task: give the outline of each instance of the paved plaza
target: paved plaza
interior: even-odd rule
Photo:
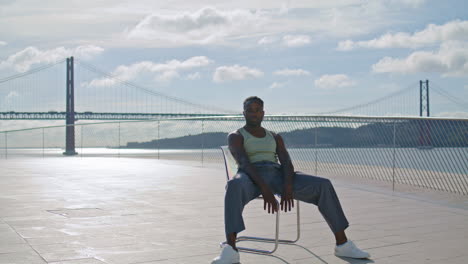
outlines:
[[[131,158],[65,157],[43,158],[26,157],[0,160],[0,263],[98,264],[103,263],[127,264],[134,263],[156,264],[209,263],[219,252],[219,242],[224,239],[223,206],[225,179],[224,168],[219,164],[204,164],[187,161],[174,161],[145,158]],[[347,231],[349,238],[373,256],[368,260],[354,260],[333,256],[334,239],[328,227],[315,206],[301,203],[302,235],[297,245],[280,245],[278,250],[271,256],[241,253],[241,263],[425,263],[468,263],[468,197],[427,191],[407,191],[398,186],[398,191],[392,192],[391,187],[372,182],[336,178],[332,179],[351,226]],[[244,211],[247,228],[243,235],[272,236],[274,229],[274,217],[264,212],[262,201],[253,201]],[[281,215],[281,235],[286,239],[295,237],[295,212]],[[273,245],[243,242],[243,245],[267,248]]]

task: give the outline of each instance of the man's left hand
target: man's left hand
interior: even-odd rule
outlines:
[[[294,206],[293,192],[293,188],[292,184],[287,184],[284,186],[284,190],[282,195],[281,196],[281,203],[280,201],[281,206],[281,210],[284,210],[284,212],[291,211],[291,210]]]

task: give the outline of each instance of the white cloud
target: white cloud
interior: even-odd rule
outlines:
[[[405,32],[400,32],[392,34],[388,33],[372,40],[355,42],[351,40],[348,40],[339,42],[337,49],[339,50],[346,51],[358,48],[373,48],[377,49],[388,48],[415,48],[427,46],[453,40],[468,40],[468,21],[455,20],[442,25],[429,24],[424,30],[416,32],[413,35]]]
[[[21,95],[16,91],[11,91],[4,97],[3,101],[7,108],[8,108],[8,105],[12,103],[14,101],[15,97],[19,97]],[[9,109],[4,108],[5,106],[0,111],[2,110],[4,111]],[[11,105],[10,106],[11,108]]]
[[[382,0],[376,1],[347,0],[342,1],[290,1],[285,5],[280,5],[266,1],[245,1],[232,3],[218,0],[215,7],[206,6],[200,9],[192,10],[208,2],[199,2],[188,9],[186,1],[182,6],[186,7],[185,11],[174,12],[164,8],[153,8],[154,12],[143,19],[135,26],[126,31],[127,38],[134,40],[148,40],[147,45],[161,46],[174,45],[180,46],[195,44],[238,44],[238,40],[252,38],[260,45],[270,44],[279,41],[289,47],[296,47],[310,44],[312,41],[309,35],[294,35],[294,32],[303,32],[303,34],[313,34],[319,36],[350,36],[358,34],[366,34],[378,28],[392,24],[391,17],[393,11],[409,7],[417,7],[425,0]]]
[[[4,46],[8,44],[8,43],[4,41],[0,41],[0,46]]]
[[[257,42],[258,45],[263,45],[263,46],[279,42],[284,46],[292,48],[295,47],[299,47],[307,45],[311,43],[311,39],[310,36],[306,35],[286,35],[282,37],[276,36],[269,36],[263,37],[259,40]]]
[[[318,36],[349,36],[359,34],[368,33],[384,24],[391,24],[382,15],[392,7],[386,6],[382,7],[356,1],[331,5],[323,3],[314,6],[316,8],[294,9],[274,8],[265,8],[259,7],[252,9],[227,8],[206,6],[194,11],[179,11],[160,9],[138,21],[136,25],[129,28],[124,32],[125,39],[121,40],[127,44],[141,45],[153,47],[168,47],[192,45],[218,44],[225,45],[237,45],[242,44],[251,45],[253,40],[259,45],[265,45],[279,42],[286,47],[299,47],[310,44],[312,40],[309,34],[313,33]],[[304,34],[293,34],[293,32],[304,32]]]
[[[168,71],[164,71],[157,75],[156,74],[155,80],[159,81],[160,82],[169,82],[174,79],[180,77],[180,74],[175,70],[166,70]]]
[[[18,92],[14,91],[10,91],[8,95],[6,97],[7,100],[9,100],[13,98],[13,97],[17,97],[19,96]]]
[[[224,11],[211,7],[205,7],[194,12],[183,12],[167,14],[154,13],[146,17],[127,33],[128,39],[139,39],[155,41],[155,45],[163,43],[176,45],[199,44],[221,43],[226,41],[226,38],[234,38],[241,37],[259,31],[269,18],[264,11],[255,11],[244,9],[232,9],[228,11]]]
[[[416,7],[425,1],[419,0],[337,0],[333,1],[319,0],[312,1],[308,0],[282,1],[254,1],[248,0],[230,1],[222,0],[218,1],[208,0],[197,1],[175,0],[149,1],[151,0],[131,1],[99,0],[101,1],[82,1],[71,4],[66,1],[54,1],[54,5],[31,5],[29,1],[15,1],[7,5],[2,5],[0,20],[0,25],[12,25],[1,29],[1,35],[6,39],[19,37],[18,33],[25,39],[40,39],[42,45],[55,42],[59,45],[68,45],[72,43],[88,44],[99,43],[105,47],[169,47],[210,43],[243,45],[245,39],[250,38],[247,45],[253,44],[261,37],[269,35],[279,36],[301,32],[305,34],[314,34],[318,39],[322,36],[338,36],[343,37],[366,33],[390,25],[407,12],[407,7]],[[212,4],[216,7],[206,7]]]
[[[347,75],[343,74],[337,74],[333,75],[323,75],[318,79],[315,80],[314,83],[316,87],[324,89],[329,89],[347,87],[356,85],[356,82],[350,79]]]
[[[404,5],[415,8],[420,7],[424,2],[425,4],[426,0],[388,0],[389,3],[396,5]]]
[[[201,78],[201,74],[198,72],[194,72],[196,73],[192,73],[187,75],[187,79],[192,80],[197,80]]]
[[[140,74],[147,73],[154,74],[155,80],[165,82],[171,81],[171,80],[180,76],[179,72],[207,66],[214,62],[205,56],[195,56],[184,61],[174,60],[167,61],[163,63],[156,63],[149,61],[144,61],[132,64],[128,66],[124,65],[119,66],[111,73],[113,76],[117,76],[118,80],[113,78],[105,78],[92,80],[88,85],[91,86],[107,86],[112,85],[120,81],[128,81],[137,78]]]
[[[215,72],[213,76],[213,80],[216,82],[224,82],[236,80],[242,80],[259,78],[263,76],[264,74],[263,72],[257,69],[247,67],[238,65],[234,65],[232,66],[223,66],[216,68]]]
[[[346,40],[344,41],[340,41],[338,44],[337,50],[346,51],[348,51],[354,49],[357,43],[351,40]]]
[[[104,51],[104,49],[100,47],[91,45],[85,46],[79,46],[73,49],[69,49],[62,47],[58,47],[54,49],[45,50],[41,50],[35,47],[28,47],[14,54],[9,56],[6,60],[0,62],[0,68],[6,68],[10,67],[14,69],[19,72],[24,72],[29,70],[33,65],[38,64],[43,64],[54,63],[70,56],[75,56],[81,59],[86,60],[98,55]]]
[[[271,90],[279,88],[284,87],[285,83],[276,82],[272,83],[269,87],[270,90],[271,88]]]
[[[310,72],[302,69],[282,69],[284,70],[279,70],[274,72],[275,75],[286,76],[305,76],[310,75]]]
[[[266,37],[262,37],[257,43],[257,44],[262,45],[266,45],[271,44],[277,41],[278,40],[277,37],[272,36],[268,36]]]
[[[399,58],[385,57],[372,66],[372,71],[379,73],[402,73],[400,74],[423,72],[434,72],[443,74],[443,76],[468,76],[468,42],[450,41],[452,42],[443,43],[437,52],[423,51],[418,51],[414,52],[405,58]]]
[[[283,37],[283,45],[284,45],[288,47],[298,47],[307,45],[311,43],[311,40],[309,36],[305,35],[287,35]]]

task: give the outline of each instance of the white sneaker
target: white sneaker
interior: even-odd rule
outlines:
[[[361,259],[369,258],[370,254],[366,252],[359,249],[352,241],[348,240],[347,242],[341,245],[335,247],[335,255],[341,257],[345,257]]]
[[[231,246],[226,244],[227,245],[224,245],[220,255],[214,259],[213,258],[212,264],[230,264],[239,263],[240,261],[240,256],[238,251],[234,250]]]

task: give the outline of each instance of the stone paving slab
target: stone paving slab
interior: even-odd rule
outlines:
[[[206,164],[202,168],[199,163],[136,158],[107,158],[87,157],[31,158],[0,160],[0,263],[99,264],[103,263],[128,264],[134,263],[157,264],[207,263],[219,253],[218,243],[224,239],[223,206],[225,179],[223,167]],[[354,260],[333,256],[333,236],[315,206],[301,203],[301,238],[297,245],[280,245],[278,250],[271,256],[241,253],[241,263],[468,263],[468,197],[431,192],[393,192],[386,185],[334,178],[333,182],[351,225],[347,232],[349,237],[373,256],[371,260]],[[246,207],[244,213],[247,229],[242,235],[273,236],[274,217],[262,211],[262,201],[254,201]],[[286,238],[295,238],[295,212],[281,215],[281,234]],[[244,246],[256,246],[266,249],[273,245],[242,242]]]

